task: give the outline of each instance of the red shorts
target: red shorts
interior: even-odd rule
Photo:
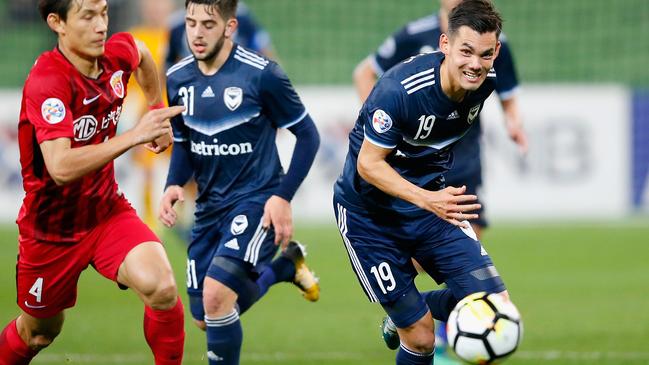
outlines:
[[[75,304],[77,295],[77,285],[81,272],[91,265],[102,275],[111,280],[116,281],[119,267],[131,249],[144,242],[160,242],[156,235],[137,216],[135,210],[130,207],[113,215],[106,221],[96,227],[78,243],[67,244],[39,241],[29,238],[19,237],[19,254],[17,266],[17,302],[21,309],[30,315],[39,318],[48,318]]]

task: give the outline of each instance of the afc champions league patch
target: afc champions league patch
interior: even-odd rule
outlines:
[[[248,226],[248,221],[246,215],[237,215],[233,220],[231,224],[231,232],[233,235],[237,235],[241,234],[245,231]]]
[[[42,116],[44,120],[51,124],[55,124],[59,123],[65,119],[66,113],[66,109],[64,103],[60,99],[56,98],[49,98],[44,101],[41,107]]]
[[[112,89],[116,96],[120,98],[124,98],[125,90],[124,83],[123,85],[122,77],[124,72],[121,70],[119,70],[112,75],[110,79],[110,84]]]
[[[392,121],[390,117],[387,113],[380,109],[379,109],[374,112],[372,119],[372,124],[375,131],[379,133],[384,133],[388,131],[392,126]]]
[[[238,87],[229,87],[224,90],[223,100],[226,106],[229,110],[233,111],[237,109],[241,105],[242,101],[243,93],[242,89]]]

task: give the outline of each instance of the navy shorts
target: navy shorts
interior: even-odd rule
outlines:
[[[198,299],[202,297],[203,282],[214,257],[229,257],[243,262],[243,267],[249,267],[251,271],[251,277],[264,266],[268,265],[277,252],[278,248],[274,243],[274,233],[272,229],[266,230],[262,228],[262,221],[264,202],[245,202],[237,204],[215,219],[213,225],[204,225],[199,229],[195,228],[192,232],[192,240],[188,248],[187,273],[187,288],[190,298]]]
[[[505,291],[505,287],[493,264],[491,259],[476,237],[472,229],[461,229],[439,218],[432,213],[415,218],[392,214],[382,214],[349,210],[334,194],[334,208],[340,232],[354,271],[363,289],[370,301],[387,305],[391,305],[416,290],[414,282],[417,272],[412,263],[411,258],[416,259],[422,267],[438,284],[445,283],[458,300],[469,294],[480,291],[493,292]]]

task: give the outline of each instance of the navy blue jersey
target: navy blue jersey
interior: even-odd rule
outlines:
[[[438,190],[443,184],[442,174],[452,167],[453,160],[451,150],[454,144],[465,135],[476,121],[484,102],[494,89],[496,82],[496,72],[492,69],[479,89],[466,95],[460,104],[451,100],[442,91],[440,79],[440,66],[444,58],[443,52],[436,52],[412,57],[391,69],[380,78],[361,109],[355,125],[349,136],[349,149],[343,172],[335,187],[337,196],[350,205],[365,211],[378,209],[410,215],[429,214],[410,203],[386,194],[361,178],[356,170],[357,158],[362,143],[365,138],[375,145],[393,150],[386,160],[401,176],[416,185],[429,190]]]
[[[170,68],[167,74],[167,86],[169,105],[185,105],[186,109],[183,114],[172,119],[175,144],[183,143],[190,156],[191,168],[198,187],[196,222],[199,226],[203,219],[212,216],[245,198],[265,200],[271,195],[271,191],[278,186],[283,174],[276,146],[276,128],[287,128],[302,121],[307,113],[302,103],[282,69],[275,63],[235,43],[227,60],[215,75],[207,76],[201,72],[195,59],[191,55]]]
[[[237,8],[236,17],[238,21],[238,26],[233,39],[234,42],[252,50],[259,52],[270,47],[271,43],[269,34],[256,22],[247,6],[240,2]],[[183,9],[172,16],[170,27],[169,42],[166,59],[166,70],[183,58],[190,54],[185,34],[185,10]]]
[[[400,62],[412,56],[422,53],[429,53],[438,50],[441,31],[438,14],[433,14],[411,22],[387,38],[371,57],[374,70],[379,76]],[[455,146],[456,156],[455,164],[449,180],[456,185],[461,183],[470,184],[472,179],[481,181],[480,144],[478,143],[481,133],[479,119],[475,126],[471,129],[462,141]],[[494,68],[498,76],[495,89],[500,99],[505,100],[513,96],[518,86],[518,80],[510,47],[505,36],[501,34],[500,38],[501,44],[499,54],[494,63]]]

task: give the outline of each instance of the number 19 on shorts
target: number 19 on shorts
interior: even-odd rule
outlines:
[[[396,283],[390,267],[387,262],[383,262],[376,266],[371,267],[370,272],[374,275],[377,282],[383,294],[387,294],[387,292],[393,291],[396,287]]]

